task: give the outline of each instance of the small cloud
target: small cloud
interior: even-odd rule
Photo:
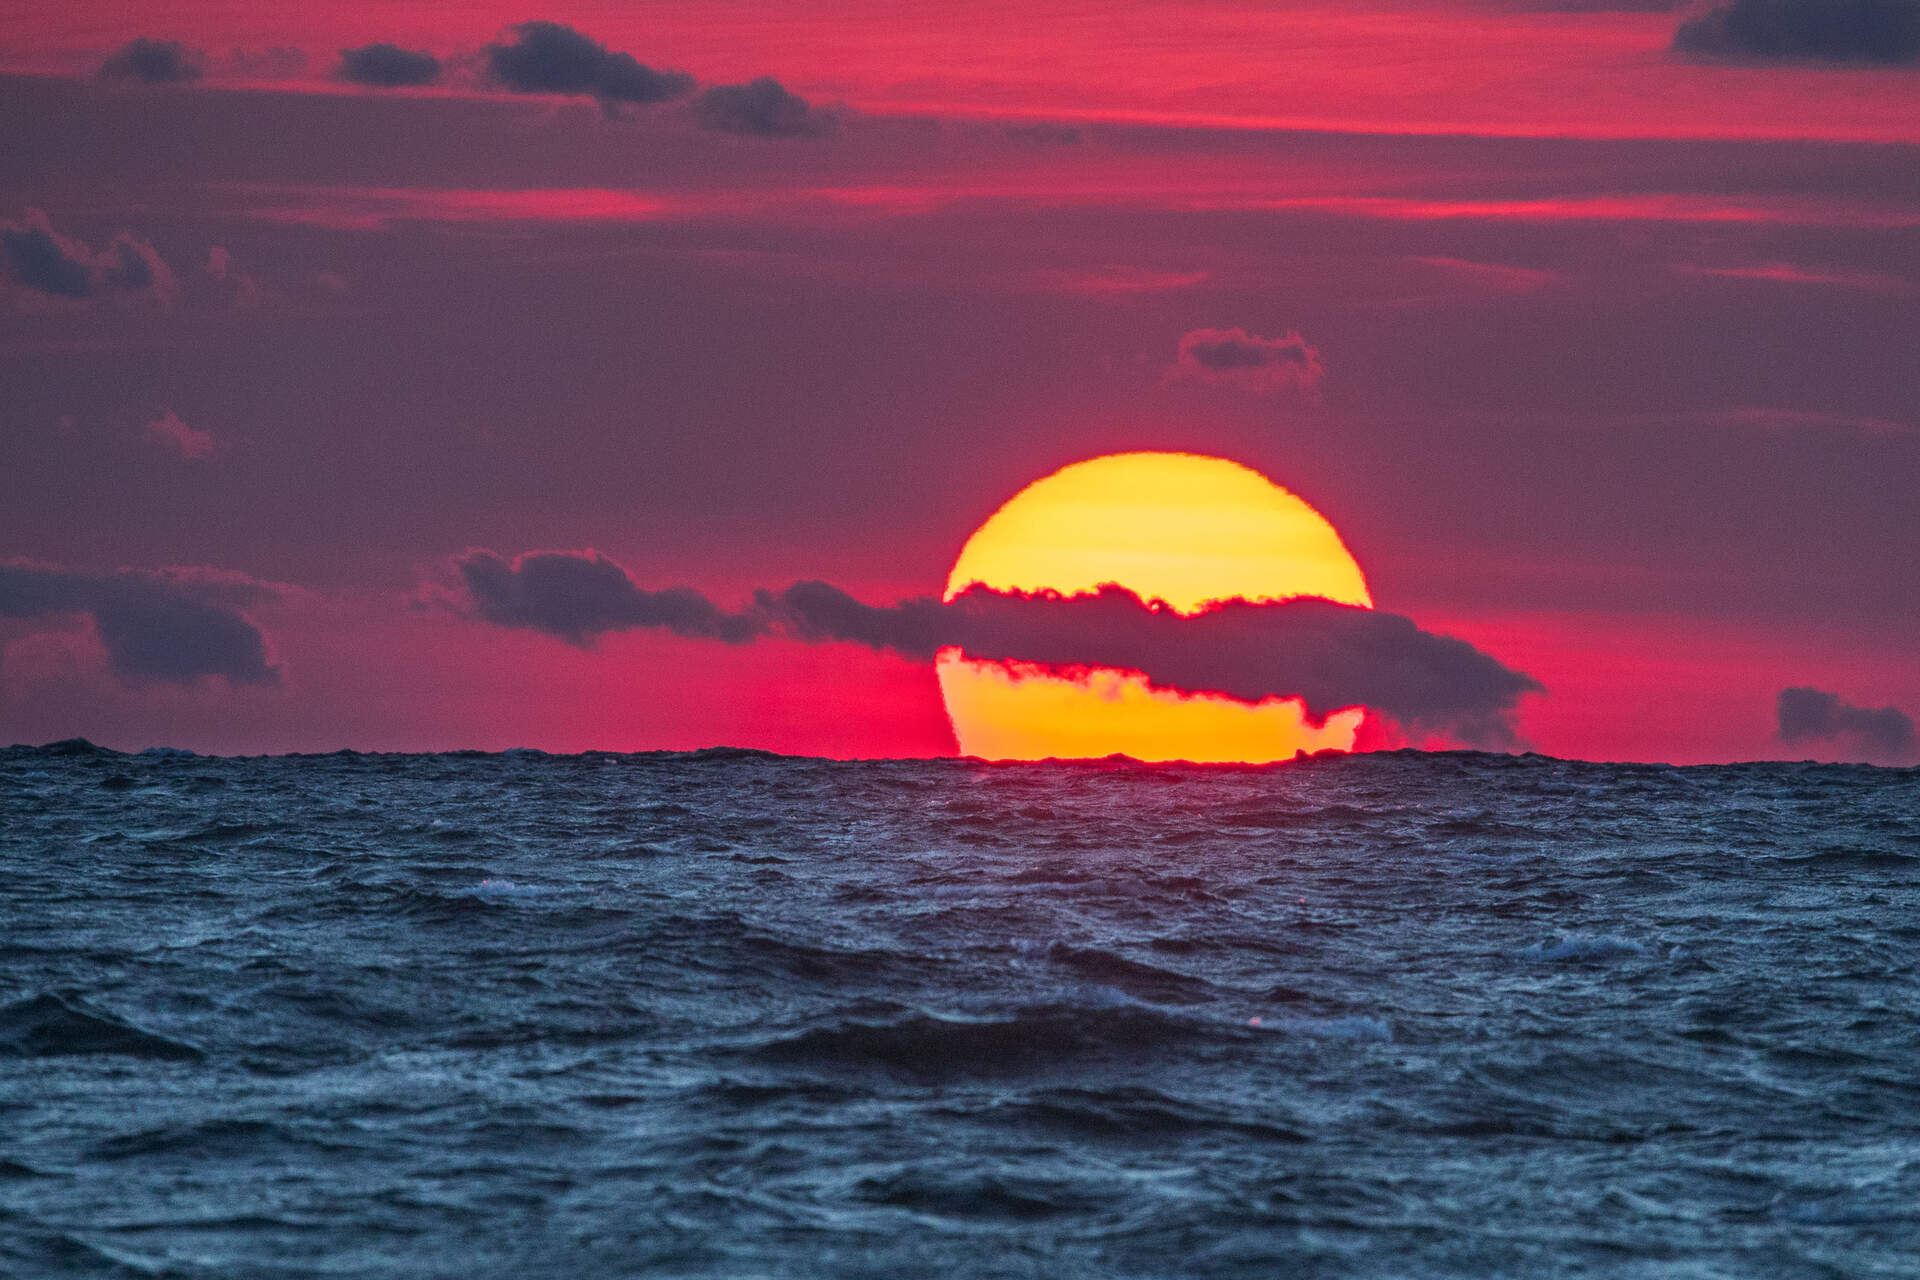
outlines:
[[[108,289],[134,293],[152,291],[158,296],[171,297],[175,289],[172,274],[150,244],[127,233],[123,233],[114,239],[99,263],[102,282]]]
[[[1802,60],[1906,66],[1920,61],[1920,0],[1721,0],[1679,24],[1671,45],[1676,52],[1703,57],[1761,61]]]
[[[683,636],[743,643],[762,633],[756,621],[724,612],[699,593],[684,587],[651,592],[635,585],[622,567],[599,552],[530,552],[508,560],[492,552],[474,548],[454,562],[478,617],[495,625],[536,629],[583,646],[601,632],[639,627],[664,629]]]
[[[1841,288],[1893,296],[1910,296],[1917,292],[1914,283],[1899,276],[1884,273],[1812,268],[1793,263],[1776,261],[1734,266],[1710,266],[1682,263],[1671,268],[1678,275],[1814,288]]]
[[[171,409],[165,409],[161,416],[147,423],[141,432],[144,439],[186,460],[200,460],[211,456],[219,448],[219,442],[211,432],[192,428]]]
[[[1783,688],[1777,700],[1778,737],[1787,745],[1822,743],[1833,749],[1860,754],[1887,761],[1906,761],[1915,754],[1916,730],[1913,719],[1893,706],[1871,710],[1851,705],[1836,694],[1803,686]]]
[[[1325,370],[1318,350],[1306,342],[1296,330],[1277,338],[1261,338],[1237,327],[1229,330],[1198,328],[1180,338],[1176,359],[1167,372],[1170,381],[1188,381],[1260,392],[1272,392],[1290,388],[1308,390],[1318,386]]]
[[[102,78],[154,85],[181,84],[199,80],[204,75],[206,59],[202,52],[175,41],[156,40],[142,37],[132,40],[107,58],[98,71]]]
[[[1537,292],[1560,282],[1562,277],[1554,271],[1444,256],[1419,256],[1410,261],[1445,278],[1484,292],[1515,295]]]
[[[389,43],[373,43],[363,46],[341,50],[335,77],[342,81],[372,87],[391,88],[429,85],[439,78],[442,68],[440,60],[429,52],[408,50]]]
[[[29,210],[21,223],[0,221],[0,250],[16,283],[54,297],[82,300],[105,294],[146,294],[167,303],[177,295],[176,279],[152,245],[126,231],[119,234],[97,255],[80,242],[55,232],[43,211]]]
[[[206,270],[209,277],[227,286],[234,306],[239,309],[250,310],[259,306],[267,298],[267,291],[257,277],[234,268],[230,251],[216,245],[210,249]]]
[[[329,297],[340,298],[347,296],[351,291],[351,286],[347,278],[338,273],[327,271],[314,272],[311,278],[314,288]]]
[[[43,213],[30,209],[24,223],[0,223],[0,249],[4,251],[13,278],[22,285],[55,296],[79,299],[91,296],[98,286],[92,254],[85,247],[54,232]]]
[[[837,122],[832,115],[810,107],[806,100],[792,93],[771,77],[761,77],[745,84],[717,85],[702,92],[693,103],[694,118],[702,127],[732,134],[761,137],[817,137],[833,132]]]
[[[0,618],[35,619],[81,614],[90,615],[107,654],[110,669],[129,683],[169,683],[189,685],[205,677],[220,677],[232,684],[279,684],[281,670],[269,662],[264,634],[241,611],[245,606],[277,599],[278,590],[242,577],[205,570],[119,571],[92,573],[17,561],[0,563]]]
[[[649,68],[628,54],[613,51],[570,26],[546,21],[527,21],[510,28],[512,39],[487,45],[483,51],[487,81],[511,92],[593,96],[609,111],[621,105],[658,103],[685,96],[696,85],[693,77],[682,72]]]

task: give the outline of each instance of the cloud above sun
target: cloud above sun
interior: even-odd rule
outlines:
[[[1274,338],[1260,337],[1237,327],[1230,329],[1195,329],[1181,336],[1174,361],[1167,374],[1170,380],[1236,388],[1262,393],[1291,389],[1309,390],[1318,386],[1325,373],[1321,353],[1294,330]]]

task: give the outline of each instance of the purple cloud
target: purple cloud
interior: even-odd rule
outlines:
[[[1325,372],[1319,352],[1295,330],[1276,338],[1263,338],[1237,327],[1232,329],[1196,329],[1181,337],[1174,363],[1167,372],[1170,380],[1236,387],[1255,392],[1271,392],[1289,388],[1310,389],[1317,386]]]

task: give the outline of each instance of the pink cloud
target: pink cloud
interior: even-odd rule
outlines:
[[[211,456],[219,446],[219,442],[211,432],[194,428],[188,424],[171,409],[166,409],[161,416],[147,423],[141,432],[144,439],[187,460],[200,460]]]
[[[1676,265],[1673,269],[1677,274],[1699,277],[1741,280],[1796,286],[1845,288],[1894,296],[1911,296],[1917,291],[1914,283],[1902,277],[1885,273],[1810,269],[1786,262],[1771,262],[1744,266],[1714,267],[1685,264]]]

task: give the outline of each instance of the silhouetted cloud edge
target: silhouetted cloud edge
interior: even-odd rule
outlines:
[[[279,599],[278,589],[240,576],[205,570],[148,570],[80,571],[37,562],[0,560],[0,617],[26,619],[82,614],[90,616],[115,674],[132,683],[191,684],[205,677],[220,677],[235,685],[277,685],[281,679],[280,669],[269,661],[264,633],[242,612],[247,606]]]
[[[1190,617],[1111,585],[1087,595],[1000,593],[976,585],[949,601],[920,596],[889,605],[870,605],[823,581],[801,581],[779,591],[758,590],[745,608],[727,611],[690,587],[644,590],[616,562],[596,551],[535,551],[511,559],[477,547],[452,561],[467,595],[461,605],[470,616],[496,625],[535,630],[583,646],[607,632],[644,628],[737,645],[773,637],[808,643],[845,642],[923,662],[950,647],[973,659],[1035,667],[1068,675],[1100,667],[1140,673],[1155,688],[1257,703],[1270,698],[1299,698],[1317,718],[1347,707],[1366,707],[1413,731],[1439,734],[1472,745],[1507,749],[1518,743],[1513,721],[1520,697],[1545,690],[1537,681],[1458,639],[1426,631],[1405,616],[1309,598],[1272,602],[1226,601]]]
[[[1781,743],[1791,746],[1822,743],[1832,747],[1863,752],[1883,760],[1909,761],[1915,756],[1917,741],[1915,721],[1893,705],[1874,709],[1855,706],[1836,694],[1808,686],[1792,686],[1782,689],[1776,700],[1777,733]]]

